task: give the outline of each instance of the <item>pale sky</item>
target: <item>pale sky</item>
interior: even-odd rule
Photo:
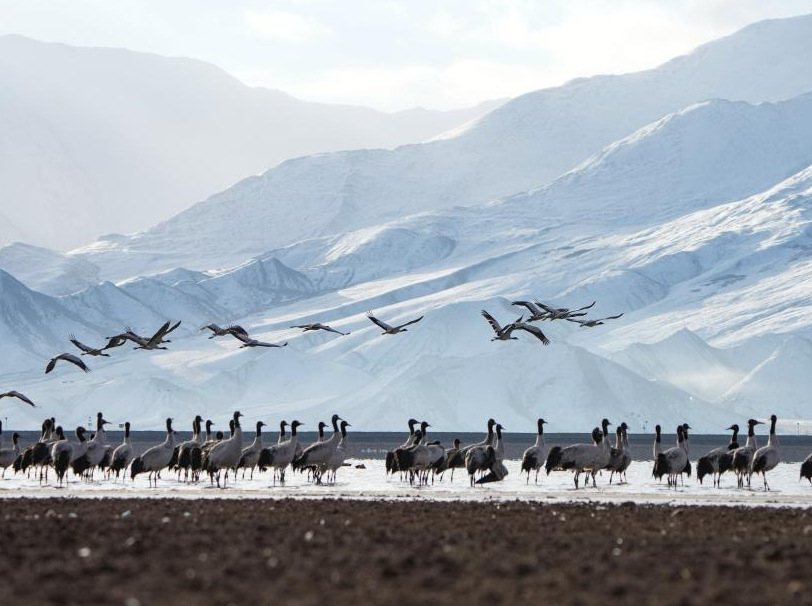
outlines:
[[[249,85],[280,89],[307,100],[363,105],[391,111],[420,105],[431,109],[450,109],[562,83],[574,77],[606,73],[620,73],[652,67],[699,44],[730,33],[751,22],[767,18],[812,13],[812,0],[179,0],[0,0],[0,33],[16,33],[42,40],[89,46],[107,46],[197,58],[217,64]]]

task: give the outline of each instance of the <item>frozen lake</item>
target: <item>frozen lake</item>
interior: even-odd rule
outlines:
[[[0,483],[0,498],[32,497],[125,498],[143,498],[166,497],[191,499],[206,498],[304,498],[471,500],[528,500],[546,502],[592,501],[598,503],[618,503],[628,501],[643,503],[770,506],[806,507],[812,505],[812,487],[806,480],[799,482],[799,463],[782,463],[768,475],[772,490],[764,493],[761,478],[754,477],[752,489],[737,489],[734,475],[727,474],[723,477],[721,490],[714,488],[708,483],[701,486],[695,478],[686,478],[685,485],[674,490],[651,478],[651,461],[634,461],[630,467],[626,484],[609,484],[608,473],[598,477],[598,487],[574,490],[571,472],[554,472],[549,477],[540,472],[538,486],[519,474],[519,460],[506,461],[510,473],[504,481],[471,488],[464,470],[456,470],[454,481],[450,482],[450,473],[433,485],[414,487],[396,477],[386,477],[383,460],[377,459],[352,459],[352,465],[339,470],[337,484],[315,485],[308,483],[306,476],[289,472],[286,486],[271,486],[271,473],[255,474],[254,479],[239,479],[224,490],[210,487],[207,479],[197,484],[178,482],[172,473],[165,471],[156,488],[148,488],[146,475],[138,476],[134,484],[129,478],[124,482],[103,481],[85,482],[76,481],[72,476],[66,488],[56,488],[52,469],[47,486],[40,486],[36,479],[29,479],[9,471]],[[356,464],[361,464],[366,468],[358,469]]]

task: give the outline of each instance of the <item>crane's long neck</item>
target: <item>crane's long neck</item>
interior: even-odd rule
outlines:
[[[123,441],[123,444],[130,444],[130,427],[128,423],[126,426],[125,424],[125,429]]]
[[[543,425],[540,421],[538,424],[537,435],[535,446],[539,447],[544,445],[545,441],[544,440],[544,434]]]
[[[750,424],[748,428],[748,434],[746,444],[746,446],[752,448],[756,448],[757,444],[756,438],[754,430],[754,425]]]
[[[768,440],[768,446],[778,447],[779,443],[776,432],[776,420],[774,417],[771,421],[771,426],[769,435]]]
[[[734,427],[730,442],[732,444],[737,442],[738,438],[738,429]]]

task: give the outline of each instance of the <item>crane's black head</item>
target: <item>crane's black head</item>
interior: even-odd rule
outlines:
[[[319,428],[322,429],[326,428],[329,425],[321,420],[318,425]]]
[[[243,415],[239,411],[235,411],[233,414],[233,418],[236,424],[237,423],[238,423],[240,417],[245,416]]]
[[[455,448],[458,449],[459,449],[461,445],[461,441],[457,438],[455,438],[453,442]]]
[[[626,422],[622,422],[620,426],[625,432],[628,428],[628,426]]]
[[[419,441],[422,437],[422,432],[420,429],[416,429],[414,434],[415,440],[419,442]]]
[[[492,418],[490,418],[487,423],[487,424],[489,431],[496,425],[496,421]]]
[[[295,420],[291,423],[291,427],[294,428],[296,428],[300,426],[304,425],[304,423],[297,421],[299,420]]]
[[[336,414],[334,414],[331,419],[334,424],[341,420],[340,416]]]
[[[659,435],[661,434],[661,427],[659,424],[655,426],[655,432],[658,436]]]
[[[682,424],[683,429],[687,431],[687,430],[692,429],[689,424],[685,423]]]
[[[732,425],[725,429],[727,430],[731,430],[735,432],[737,432],[739,431],[739,427],[736,423]]]
[[[125,429],[128,430],[129,430],[131,426],[130,422],[125,422]]]
[[[166,421],[166,428],[168,432],[172,432],[172,423],[173,419],[171,418],[167,418]]]
[[[600,428],[597,427],[592,430],[592,437],[593,441],[597,444],[600,444],[603,438],[603,434]]]
[[[777,422],[777,417],[774,413],[773,415],[771,415],[770,419],[773,424]]]
[[[211,426],[215,424],[214,422],[210,420],[206,420],[206,425],[207,431],[209,431],[211,427]]]
[[[18,440],[20,436],[20,434],[16,432],[15,431],[12,435],[12,439],[13,443],[16,443]]]
[[[495,429],[498,437],[501,438],[502,436],[502,430],[505,428],[500,424],[496,424]]]
[[[407,425],[411,426],[416,425],[420,422],[415,419],[411,418],[407,421]]]
[[[85,431],[84,427],[78,426],[76,432],[77,436],[80,441],[81,442],[85,441]]]
[[[219,441],[223,440],[224,436],[223,432],[221,431],[217,431],[216,435],[216,439]]]
[[[200,415],[196,415],[194,421],[199,423],[203,421],[202,417]]]
[[[427,421],[423,421],[421,424],[421,427],[424,433],[426,428],[431,427],[431,426]]]
[[[61,439],[65,438],[64,437],[63,428],[60,426],[58,426],[55,431],[56,431],[57,436]]]

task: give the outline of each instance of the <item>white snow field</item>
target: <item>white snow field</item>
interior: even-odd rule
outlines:
[[[27,479],[8,474],[5,480],[0,481],[0,499],[25,497],[122,498],[152,498],[165,497],[187,499],[214,498],[321,498],[424,500],[527,500],[552,504],[562,502],[620,503],[628,501],[677,505],[726,505],[807,507],[812,505],[812,487],[806,481],[798,482],[798,464],[781,464],[768,475],[771,491],[763,491],[761,477],[753,477],[752,489],[737,489],[735,477],[729,474],[723,475],[722,488],[716,489],[707,483],[703,486],[694,479],[685,478],[685,485],[673,490],[651,478],[651,461],[633,462],[628,473],[628,483],[609,484],[607,473],[597,477],[597,486],[575,490],[571,472],[555,472],[546,477],[542,469],[537,485],[532,474],[529,485],[524,475],[519,475],[521,461],[506,461],[509,473],[505,480],[471,488],[465,470],[457,470],[452,483],[449,473],[444,478],[426,486],[410,486],[408,480],[402,481],[397,477],[386,477],[383,460],[353,459],[351,466],[339,469],[336,484],[317,485],[308,482],[306,476],[289,472],[286,484],[273,486],[270,473],[239,479],[224,490],[209,485],[207,477],[198,484],[179,482],[173,474],[165,470],[155,488],[148,488],[146,476],[138,476],[134,482],[128,478],[115,484],[110,480],[88,482],[71,480],[66,487],[58,488],[52,476],[47,486],[40,486],[38,479]],[[363,464],[366,469],[356,469],[355,464]]]
[[[311,156],[290,162],[238,184],[143,233],[100,240],[67,255],[18,245],[0,249],[0,386],[28,394],[41,408],[0,400],[7,427],[36,429],[46,414],[69,428],[102,410],[117,423],[129,420],[136,429],[160,429],[168,413],[184,424],[196,414],[222,417],[239,408],[246,421],[328,417],[337,411],[361,431],[400,429],[408,417],[428,419],[438,431],[478,431],[492,415],[514,431],[531,431],[541,415],[558,431],[586,432],[604,417],[628,423],[634,433],[688,421],[696,431],[718,433],[732,423],[777,414],[780,431],[812,431],[808,370],[812,364],[812,76],[811,16],[759,23],[649,72],[581,80],[514,100],[466,128],[424,145]],[[590,318],[624,312],[623,317],[592,329],[561,321],[538,324],[553,341],[547,348],[527,333],[510,342],[497,342],[479,310],[487,309],[501,321],[514,320],[524,311],[510,302],[528,297],[569,308],[597,301]],[[69,333],[92,346],[127,327],[149,334],[169,318],[184,320],[167,351],[133,351],[129,344],[89,361],[91,374],[63,364],[48,376],[42,373],[49,357],[70,349]],[[257,339],[289,344],[283,349],[244,349],[231,337],[210,340],[196,329],[209,322],[242,324]],[[368,309],[390,324],[426,316],[406,333],[387,337],[364,316]],[[304,333],[290,326],[321,320],[351,335]]]

